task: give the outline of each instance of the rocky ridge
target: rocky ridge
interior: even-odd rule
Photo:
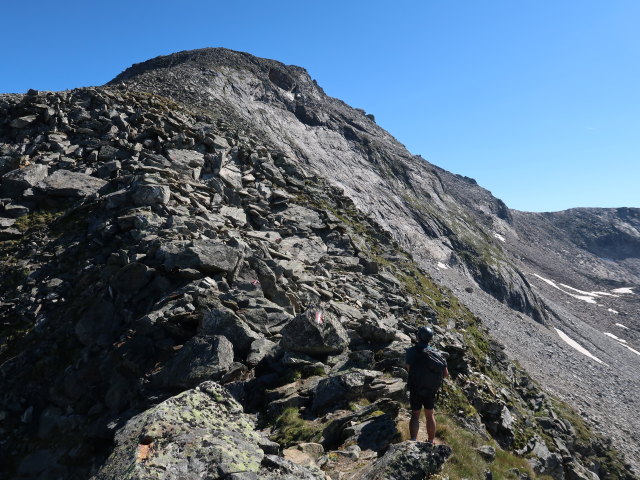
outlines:
[[[3,470],[17,478],[122,478],[132,467],[142,479],[157,467],[179,476],[186,468],[198,478],[357,478],[380,478],[381,473],[417,461],[425,463],[424,475],[435,473],[452,452],[399,443],[405,411],[403,353],[418,325],[428,320],[438,329],[441,347],[449,353],[452,376],[442,408],[478,438],[498,449],[531,457],[520,478],[542,472],[557,478],[593,478],[597,474],[633,478],[600,438],[585,435],[571,426],[561,408],[539,390],[523,371],[509,363],[499,344],[487,340],[476,318],[446,289],[436,286],[391,237],[338,188],[306,172],[284,152],[230,123],[188,110],[168,100],[118,87],[2,97],[1,153],[3,213],[1,396]],[[228,415],[233,435],[227,444],[192,444],[200,429],[213,432],[222,415]],[[213,453],[244,442],[254,445],[241,463]],[[281,446],[293,448],[314,460],[301,467],[277,455]],[[194,448],[190,464],[168,447],[177,443]],[[274,444],[255,431],[255,422],[280,443]],[[244,417],[237,402],[256,419]],[[211,381],[224,385],[235,401]],[[201,411],[220,413],[191,418]],[[292,423],[301,427],[292,435]]]
[[[201,49],[161,57],[130,67],[110,84],[157,93],[216,117],[232,119],[281,151],[307,172],[313,172],[343,189],[359,209],[371,215],[439,283],[452,289],[506,347],[508,354],[527,367],[534,377],[557,395],[578,406],[594,427],[612,437],[617,447],[625,451],[638,470],[640,424],[635,413],[640,394],[636,371],[640,366],[637,317],[638,249],[637,209],[620,209],[610,216],[602,210],[574,210],[561,214],[529,214],[512,210],[470,178],[452,174],[413,155],[375,123],[374,117],[326,95],[302,68],[223,49]],[[604,369],[564,342],[555,329],[565,333],[608,365]],[[627,245],[626,258],[609,258],[605,251],[619,248],[607,239],[608,231],[625,233],[617,239]],[[569,294],[583,296],[582,292],[605,292],[592,303],[560,291],[545,280],[570,286]],[[571,224],[600,225],[595,237],[585,228],[570,228]],[[613,287],[620,287],[633,294],[618,294]],[[588,245],[601,245],[597,251]]]

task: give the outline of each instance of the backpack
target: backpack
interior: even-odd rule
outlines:
[[[422,393],[438,391],[442,384],[447,363],[442,354],[435,350],[426,347],[422,348],[417,347],[417,353],[415,358],[410,366],[408,384],[409,389],[414,392]]]

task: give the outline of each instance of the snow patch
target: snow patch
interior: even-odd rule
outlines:
[[[501,241],[501,242],[505,242],[505,237],[502,235],[494,232],[493,234],[495,238]]]
[[[547,283],[553,287],[559,290],[561,290],[559,286],[553,281],[540,276],[541,275],[535,274],[534,275],[534,276]]]
[[[553,287],[568,295],[572,297],[583,301],[591,304],[595,304],[599,306],[604,306],[597,303],[596,298],[600,296],[611,296],[616,297],[612,293],[596,291],[592,292],[583,291],[565,284],[559,284],[552,280],[547,279],[536,274],[534,276],[547,283]],[[570,291],[575,292],[577,293],[571,293]]]
[[[580,295],[568,294],[573,297],[584,301],[588,303],[595,304],[597,304],[596,300],[593,298],[595,297],[589,296]]]
[[[623,343],[627,343],[626,340],[620,338],[609,332],[603,332],[604,334],[605,335],[610,337],[619,342]]]
[[[620,313],[619,312],[613,309],[609,308],[607,310],[612,313],[616,314]]]
[[[438,268],[442,270],[450,268],[447,265],[441,262],[438,262],[437,265]]]
[[[606,335],[614,339],[622,346],[626,348],[632,352],[640,356],[640,352],[634,349],[628,345],[627,344],[626,340],[619,338],[616,336],[608,332],[604,332],[604,335]],[[626,329],[627,327],[622,326]],[[621,324],[617,324],[615,325],[619,325]]]
[[[573,348],[588,357],[591,358],[601,364],[608,365],[595,356],[585,348],[580,345],[579,343],[572,339],[565,333],[559,329],[555,328],[556,331],[562,340],[564,341]]]
[[[631,287],[626,287],[622,288],[618,288],[611,291],[614,293],[623,294],[633,294],[633,288]]]
[[[623,344],[621,345],[627,348],[627,349],[636,354],[640,356],[640,352],[634,349],[627,345]]]
[[[617,326],[621,328],[629,330],[628,329],[630,328],[622,324],[618,323],[616,323],[615,326]]]

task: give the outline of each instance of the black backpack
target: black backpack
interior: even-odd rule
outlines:
[[[441,386],[444,378],[444,374],[447,364],[442,354],[435,350],[428,348],[423,348],[417,347],[417,354],[409,369],[409,375],[408,386],[411,391],[419,393],[437,392]]]

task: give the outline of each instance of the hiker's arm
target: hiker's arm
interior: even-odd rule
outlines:
[[[445,378],[449,376],[448,368],[446,366],[444,370],[443,377]]]

